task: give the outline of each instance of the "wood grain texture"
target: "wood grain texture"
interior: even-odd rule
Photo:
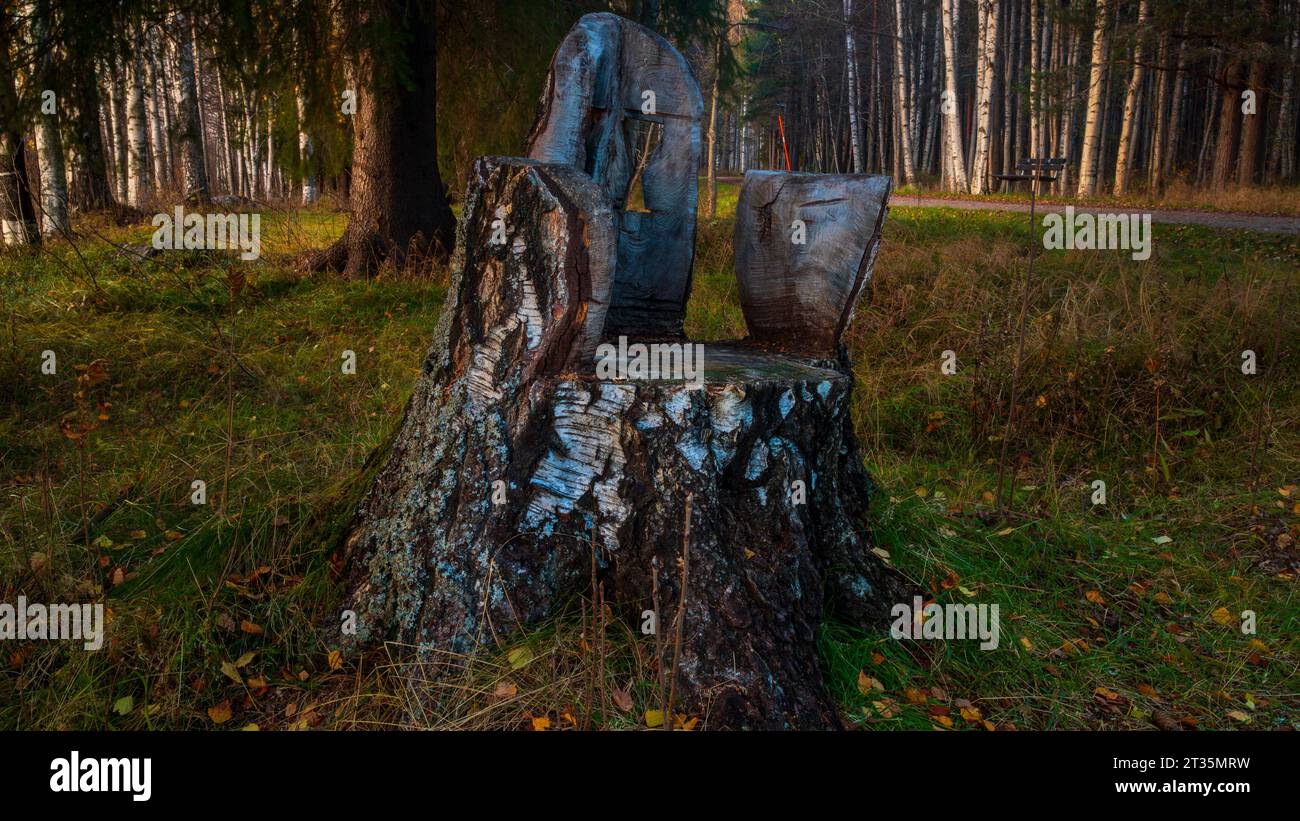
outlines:
[[[835,354],[874,266],[891,187],[891,179],[885,176],[812,174],[765,171],[747,171],[738,202],[734,235],[735,259],[741,304],[750,337],[757,342],[793,351]],[[796,220],[803,222],[803,244],[797,243]]]
[[[693,264],[702,98],[685,59],[663,38],[645,27],[608,13],[584,15],[566,37],[553,59],[540,112],[528,142],[527,155],[544,162],[570,164],[592,176],[609,198],[619,220],[619,242],[611,306],[606,322],[607,335],[681,335]],[[646,211],[627,209],[627,201],[637,170],[629,123],[638,119],[656,123],[662,128],[659,142],[639,176]],[[654,113],[642,113],[645,91],[654,92]]]

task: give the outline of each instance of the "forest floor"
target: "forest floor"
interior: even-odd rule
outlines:
[[[1300,482],[1300,388],[1295,296],[1300,285],[1300,238],[1157,224],[1153,257],[1139,263],[1123,252],[1040,252],[1031,285],[1018,418],[1008,449],[1015,488],[1004,516],[993,502],[1030,230],[1021,214],[910,207],[902,197],[892,206],[873,281],[846,339],[858,381],[853,414],[867,465],[880,486],[870,523],[879,548],[936,601],[998,603],[1001,644],[987,653],[974,642],[902,642],[829,624],[822,637],[825,678],[850,724],[873,728],[1300,728]],[[657,723],[653,644],[615,619],[596,660],[579,608],[477,657],[455,660],[435,684],[392,652],[344,662],[318,628],[338,598],[329,559],[362,485],[365,461],[397,424],[440,311],[446,279],[383,276],[362,282],[293,274],[294,259],[339,234],[347,217],[324,208],[265,215],[262,258],[252,264],[192,251],[142,259],[116,251],[115,244],[147,242],[150,226],[86,225],[76,243],[0,253],[0,500],[0,602],[107,599],[111,642],[95,653],[70,643],[6,643],[0,654],[0,728],[565,728],[583,724],[596,670],[594,726],[631,729]],[[734,186],[724,186],[719,219],[701,222],[688,330],[698,340],[744,335],[730,256]],[[1258,374],[1242,374],[1242,349],[1257,352]],[[357,353],[356,375],[339,372],[344,350]],[[191,504],[193,480],[206,481],[206,505]],[[957,375],[940,373],[945,351],[956,352]],[[57,353],[57,373],[40,372],[45,350]],[[1092,505],[1095,480],[1106,482],[1107,503]],[[1253,611],[1257,633],[1242,633],[1242,611]]]

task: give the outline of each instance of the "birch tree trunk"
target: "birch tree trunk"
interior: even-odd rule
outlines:
[[[1043,128],[1041,120],[1040,80],[1042,56],[1040,43],[1041,27],[1039,19],[1040,10],[1038,0],[1030,0],[1028,11],[1030,57],[1028,77],[1029,85],[1029,123],[1030,142],[1028,153],[1031,157],[1042,157],[1043,136]]]
[[[40,236],[31,187],[26,168],[26,151],[18,115],[18,99],[14,76],[9,70],[10,60],[2,60],[0,64],[0,234],[5,245],[40,244]],[[18,35],[15,15],[0,14],[0,48],[7,48]]]
[[[856,41],[853,26],[853,0],[843,0],[847,81],[848,106],[850,135],[854,173],[865,173],[865,168],[859,108],[860,95],[856,51]]]
[[[144,59],[147,75],[147,109],[150,128],[152,167],[152,176],[155,190],[160,192],[170,188],[171,169],[168,163],[168,150],[166,144],[165,107],[158,55],[160,44],[158,34],[156,30],[150,32],[148,40],[149,47]]]
[[[215,104],[218,121],[216,127],[219,154],[224,168],[224,181],[227,192],[232,195],[238,195],[242,187],[242,177],[239,158],[232,132],[229,113],[229,97],[219,69],[209,65],[209,70],[215,82]],[[203,63],[203,55],[201,49],[197,54],[197,59]]]
[[[1150,9],[1150,0],[1140,0],[1136,35],[1136,42],[1133,54],[1133,68],[1126,91],[1122,123],[1115,168],[1114,195],[1122,196],[1127,193],[1137,116],[1138,98],[1141,91],[1145,72],[1145,59],[1146,27]]]
[[[1082,30],[1076,29],[1070,39],[1063,70],[1069,79],[1063,91],[1065,110],[1062,111],[1057,156],[1072,157],[1073,145],[1077,131],[1077,123],[1079,106],[1075,98],[1079,89],[1078,75],[1076,69],[1082,50],[1083,34]],[[1071,166],[1068,161],[1061,169],[1055,187],[1056,192],[1063,194],[1070,190],[1071,178],[1070,174]]]
[[[126,126],[127,120],[126,107],[126,82],[124,78],[126,70],[119,60],[114,61],[110,91],[110,101],[113,123],[113,144],[116,196],[119,201],[129,204],[127,181],[128,173],[128,155]]]
[[[318,192],[314,161],[314,145],[310,134],[307,129],[306,106],[306,98],[300,87],[296,96],[296,105],[299,127],[298,140],[300,156],[303,169],[302,188],[302,205],[312,205],[318,198]]]
[[[1283,83],[1276,134],[1271,146],[1268,163],[1269,183],[1278,183],[1290,179],[1295,173],[1295,155],[1297,138],[1295,116],[1297,58],[1300,54],[1300,4],[1297,4],[1288,39],[1290,59],[1282,64]]]
[[[145,81],[142,58],[137,52],[128,67],[126,116],[127,120],[127,203],[133,207],[142,208],[149,192],[149,178],[147,128],[145,105]]]
[[[1096,193],[1101,135],[1104,124],[1101,120],[1106,62],[1109,48],[1108,14],[1109,0],[1098,0],[1094,25],[1089,82],[1089,88],[1077,194],[1081,197],[1091,197]]]
[[[184,192],[186,201],[208,202],[211,198],[204,154],[204,147],[195,74],[193,28],[187,16],[179,11],[174,18],[174,31],[179,44],[179,88],[180,94],[178,139],[181,145],[181,152]]]
[[[1001,165],[1005,172],[1014,167],[1015,158],[1014,153],[1015,132],[1018,127],[1017,120],[1019,112],[1018,99],[1014,92],[1019,63],[1018,42],[1017,34],[1019,22],[1018,14],[1019,0],[1012,0],[1007,6],[1007,18],[1003,44],[1004,60],[1002,95],[1005,102],[1001,109],[1002,128]],[[1010,184],[1003,182],[1003,190]]]
[[[1183,124],[1187,81],[1187,75],[1185,70],[1186,38],[1180,35],[1177,54],[1168,131],[1168,143],[1162,156],[1161,181],[1171,176],[1176,168],[1179,155],[1180,137]],[[1188,17],[1184,16],[1180,33],[1186,31]]]
[[[964,191],[968,190],[964,153],[962,142],[960,108],[958,102],[956,72],[957,46],[955,21],[957,0],[941,0],[944,49],[944,73],[946,98],[941,103],[944,119],[945,165],[948,170],[947,183],[949,190]]]
[[[706,127],[706,183],[702,210],[705,216],[711,219],[716,217],[717,184],[716,173],[716,159],[718,100],[720,89],[720,78],[722,62],[722,50],[726,35],[719,35],[715,45],[708,121]]]
[[[40,228],[43,237],[66,232],[68,228],[68,193],[64,151],[59,129],[59,112],[62,101],[56,97],[52,108],[47,108],[44,99],[35,123],[35,131],[41,187],[40,196],[41,205]],[[51,24],[49,0],[39,0],[33,5],[32,38],[38,57],[35,79],[38,90],[53,89],[56,85],[53,45],[50,41]]]
[[[925,147],[923,163],[928,172],[933,173],[937,164],[940,121],[939,117],[940,107],[939,99],[941,91],[942,79],[939,67],[942,57],[942,25],[940,19],[936,16],[930,53],[931,57],[928,69],[926,89],[930,99],[926,129]]]
[[[878,41],[878,36],[872,36],[872,93],[870,99],[870,106],[874,116],[870,116],[867,121],[869,127],[872,122],[875,126],[874,143],[877,162],[869,168],[882,170],[886,167],[887,153],[887,145],[884,129],[887,120],[884,111],[887,103],[888,87],[884,84],[881,52]],[[876,27],[878,4],[873,9],[873,31],[879,31]],[[872,152],[867,152],[869,157]]]
[[[914,134],[912,128],[912,103],[910,99],[910,74],[905,56],[905,24],[903,0],[895,0],[895,36],[894,40],[895,68],[895,87],[896,93],[895,110],[898,133],[898,146],[904,184],[909,184],[916,181],[916,171],[914,155]]]
[[[981,52],[978,57],[980,79],[977,106],[977,125],[971,186],[972,193],[982,194],[987,192],[990,175],[992,132],[991,106],[993,91],[999,16],[1000,12],[996,0],[982,0],[979,7],[983,36],[981,40]]]

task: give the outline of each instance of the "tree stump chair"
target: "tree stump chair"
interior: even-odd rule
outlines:
[[[472,170],[459,226],[452,280],[437,332],[389,453],[344,538],[346,604],[357,618],[347,649],[389,639],[417,645],[426,653],[471,651],[541,619],[592,588],[593,570],[611,610],[640,625],[647,610],[668,649],[676,711],[701,715],[707,727],[838,728],[839,711],[824,687],[816,643],[826,608],[850,625],[883,626],[892,604],[908,600],[907,585],[872,552],[865,516],[871,491],[849,418],[852,378],[840,341],[871,271],[890,188],[888,178],[751,172],[745,178],[735,229],[737,274],[750,339],[703,346],[702,370],[685,378],[636,378],[642,345],[656,345],[661,361],[689,364],[692,346],[681,333],[693,262],[701,97],[686,63],[667,41],[648,29],[608,13],[582,17],[556,52],[526,158],[480,158]]]

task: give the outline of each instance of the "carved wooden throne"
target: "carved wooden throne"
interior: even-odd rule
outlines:
[[[605,600],[630,622],[652,609],[669,650],[676,711],[703,715],[710,727],[835,727],[841,718],[823,685],[816,640],[825,609],[860,627],[879,625],[908,594],[899,578],[871,553],[865,517],[870,490],[849,419],[852,380],[840,342],[873,264],[891,184],[883,177],[749,172],[744,181],[735,227],[737,276],[750,339],[705,346],[702,386],[671,379],[597,379],[594,357],[602,340],[683,342],[684,310],[691,286],[702,104],[698,88],[682,56],[656,33],[609,13],[584,16],[558,47],[526,158],[480,158],[472,171],[459,228],[454,274],[438,329],[388,457],[359,508],[346,543],[347,607],[358,615],[358,631],[343,638],[349,647],[390,639],[419,645],[426,655],[510,642],[509,632],[552,615],[568,600],[591,591],[593,554]]]

